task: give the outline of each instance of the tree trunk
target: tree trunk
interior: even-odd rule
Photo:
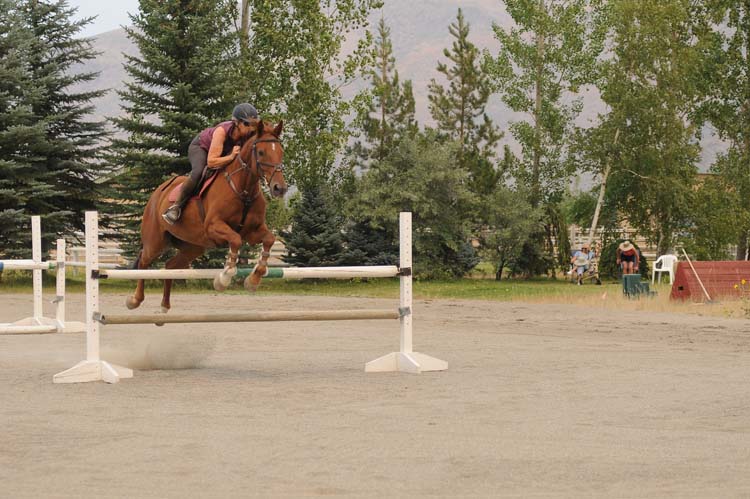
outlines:
[[[534,208],[538,207],[541,200],[540,171],[541,151],[541,124],[542,102],[542,84],[544,63],[545,41],[544,34],[537,32],[536,45],[537,54],[536,69],[535,94],[535,111],[534,109],[535,129],[532,174],[531,199],[531,203]],[[539,0],[540,15],[545,9],[544,0]]]
[[[240,43],[240,49],[243,56],[249,52],[249,21],[250,11],[249,0],[242,0],[241,5],[241,20]]]
[[[380,99],[381,122],[380,125],[380,141],[378,153],[378,160],[383,161],[385,154],[386,124],[386,96],[381,92]],[[388,60],[385,43],[382,43],[380,57],[381,55],[381,81],[384,89],[387,89],[389,85],[388,78]]]
[[[746,230],[741,236],[737,244],[736,256],[736,260],[742,261],[747,259],[748,247],[748,234]]]
[[[602,177],[602,181],[596,206],[588,237],[588,242],[590,246],[592,244],[597,229],[598,221],[606,190],[607,181],[611,170],[611,157],[608,155],[605,169]],[[616,145],[618,142],[620,130],[617,127],[612,145]]]

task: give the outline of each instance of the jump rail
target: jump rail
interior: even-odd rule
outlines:
[[[400,268],[393,266],[292,268],[269,268],[266,276],[270,278],[317,278],[400,277],[400,293],[399,308],[383,310],[283,311],[201,314],[151,314],[115,315],[101,313],[99,301],[99,282],[101,278],[120,279],[211,279],[222,270],[181,269],[159,270],[103,270],[98,263],[98,223],[97,212],[86,212],[86,359],[75,366],[54,376],[54,383],[68,383],[98,381],[116,383],[122,378],[133,377],[133,371],[125,367],[113,365],[100,358],[100,326],[107,324],[145,324],[221,322],[296,321],[400,319],[400,351],[393,352],[365,364],[365,372],[401,371],[415,373],[448,369],[448,364],[444,361],[412,350],[412,266],[411,213],[404,212],[400,214]]]
[[[366,310],[305,311],[276,311],[254,312],[241,312],[218,314],[153,314],[133,315],[125,314],[119,315],[111,314],[94,316],[96,320],[105,325],[116,324],[130,324],[203,323],[292,321],[362,320],[391,319],[400,319],[399,311],[390,309],[370,309]]]
[[[33,286],[33,316],[12,323],[0,324],[0,334],[43,334],[63,332],[83,332],[85,328],[85,323],[66,320],[65,313],[65,239],[57,239],[57,258],[55,262],[42,262],[41,227],[40,216],[32,216],[32,260],[0,260],[0,270],[31,270]],[[43,302],[42,271],[50,269],[57,266],[56,291],[56,296],[54,300],[56,312],[54,319],[43,316]]]
[[[286,268],[268,268],[265,278],[281,278],[292,279],[315,278],[338,279],[395,277],[400,272],[396,266],[364,266],[360,267],[308,267]],[[101,279],[131,280],[146,279],[212,279],[222,271],[222,269],[164,269],[140,270],[118,269],[116,270],[100,270],[98,276]],[[246,273],[250,273],[252,269],[247,269]]]

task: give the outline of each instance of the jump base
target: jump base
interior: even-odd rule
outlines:
[[[44,317],[39,318],[29,317],[12,323],[4,324],[0,324],[0,335],[29,334],[46,334],[68,332],[76,333],[85,332],[86,328],[85,323],[72,321],[61,324],[57,320]]]
[[[117,365],[111,364],[105,361],[99,360],[94,360],[90,361],[86,360],[79,363],[73,367],[57,374],[53,376],[53,383],[76,383],[98,381],[103,381],[107,383],[115,383],[119,382],[121,378],[133,378],[133,372],[131,369]]]
[[[434,371],[442,371],[448,369],[448,362],[417,352],[393,352],[369,362],[365,366],[365,372],[406,372],[416,374],[423,372]]]

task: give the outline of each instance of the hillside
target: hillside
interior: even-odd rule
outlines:
[[[470,39],[478,46],[494,51],[497,45],[491,30],[492,21],[504,26],[509,26],[511,21],[501,2],[494,0],[414,0],[408,2],[387,1],[383,11],[373,13],[373,25],[383,15],[390,28],[400,78],[413,80],[418,120],[424,124],[431,124],[428,107],[427,86],[432,78],[440,79],[435,69],[438,60],[443,60],[443,49],[450,46],[452,39],[448,32],[448,27],[455,19],[458,7],[463,9],[464,15],[471,27]],[[102,72],[98,79],[86,85],[85,89],[100,88],[112,89],[108,94],[96,102],[95,118],[117,116],[120,112],[118,96],[115,91],[123,88],[127,77],[122,66],[124,59],[123,53],[135,54],[136,50],[122,29],[102,33],[95,37],[95,47],[102,54],[85,69]],[[705,130],[704,149],[701,170],[705,171],[723,146],[717,138],[711,136],[710,130]],[[578,121],[583,125],[595,120],[597,113],[603,111],[603,104],[595,93],[586,94],[584,111]],[[512,118],[512,114],[503,106],[498,97],[494,95],[489,106],[489,114],[503,129]],[[516,145],[510,137],[506,136],[505,141],[516,149]],[[356,85],[349,91],[356,91]]]

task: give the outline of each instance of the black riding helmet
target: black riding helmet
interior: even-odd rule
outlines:
[[[242,103],[235,106],[232,113],[232,118],[246,123],[252,120],[258,119],[258,113],[255,107],[248,103]]]

